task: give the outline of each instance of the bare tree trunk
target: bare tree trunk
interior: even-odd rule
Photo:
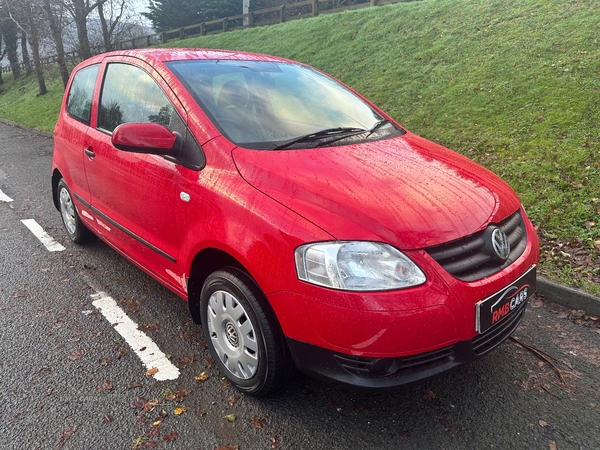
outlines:
[[[105,49],[106,53],[107,52],[112,50],[110,31],[105,17],[104,12],[103,4],[100,3],[98,6],[98,12],[101,24],[103,40]]]
[[[33,10],[32,6],[29,2],[26,6],[27,23],[29,30],[29,44],[31,46],[35,70],[39,88],[39,95],[45,95],[47,91],[39,50],[39,43],[38,26],[33,16]]]
[[[50,4],[50,0],[43,0],[43,7],[46,13],[56,48],[57,54],[57,62],[64,87],[66,88],[69,77],[69,71],[66,64],[65,57],[64,45],[61,31],[57,23],[57,21],[52,11]]]
[[[79,47],[79,55],[82,60],[88,59],[92,56],[89,41],[87,27],[87,16],[89,12],[86,7],[84,0],[72,0],[74,11],[74,18],[77,31]]]
[[[27,76],[31,74],[33,71],[31,64],[31,61],[29,55],[29,51],[27,45],[27,34],[25,31],[21,31],[21,43],[22,59],[25,70]]]
[[[2,74],[2,65],[0,64],[0,85],[4,83],[3,81]],[[6,53],[6,50],[0,54],[0,62],[1,64],[1,61],[4,57]],[[2,49],[2,36],[0,33],[0,52]]]

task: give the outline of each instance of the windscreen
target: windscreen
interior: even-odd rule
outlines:
[[[190,60],[170,62],[166,64],[183,83],[220,131],[230,140],[238,145],[250,148],[264,149],[310,147],[328,140],[342,143],[341,139],[352,138],[352,141],[379,138],[384,134],[397,130],[359,97],[332,79],[311,68],[297,64],[256,61]],[[373,127],[377,127],[377,134],[373,135]],[[328,133],[323,134],[323,130],[335,130]],[[335,139],[330,138],[335,133]]]

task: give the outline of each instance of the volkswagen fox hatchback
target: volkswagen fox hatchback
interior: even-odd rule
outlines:
[[[281,58],[242,52],[174,49],[121,51],[99,55],[78,65],[71,75],[56,127],[52,174],[52,194],[69,238],[80,245],[95,235],[189,303],[191,317],[200,324],[219,369],[241,392],[263,396],[278,388],[296,366],[301,372],[364,388],[393,388],[444,373],[489,352],[507,338],[518,325],[535,288],[538,245],[536,234],[515,193],[498,177],[464,157],[413,134],[353,90],[314,68]]]

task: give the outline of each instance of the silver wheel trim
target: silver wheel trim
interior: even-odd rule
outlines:
[[[75,234],[76,230],[76,224],[75,211],[73,203],[69,193],[65,188],[62,188],[59,193],[60,207],[61,212],[64,224],[68,231],[71,235]]]
[[[232,375],[240,379],[246,380],[251,378],[256,374],[258,367],[258,355],[259,349],[255,329],[246,311],[236,298],[226,291],[216,291],[211,296],[208,302],[207,313],[207,324],[209,332],[209,337],[220,360]]]

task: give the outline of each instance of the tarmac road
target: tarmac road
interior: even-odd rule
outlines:
[[[114,449],[147,448],[212,450],[225,445],[242,449],[600,449],[600,329],[593,320],[575,324],[564,309],[535,297],[515,335],[529,350],[511,339],[489,355],[454,373],[422,385],[391,393],[355,392],[298,375],[278,397],[259,400],[242,396],[222,381],[207,352],[201,330],[191,322],[186,304],[99,241],[81,248],[69,242],[50,197],[51,139],[0,123],[0,191],[13,202],[0,199],[0,449]],[[159,381],[146,373],[147,368],[93,304],[91,296],[101,290],[111,296],[182,372],[176,380]],[[66,249],[50,253],[22,222],[32,218]],[[194,379],[204,371],[210,377],[202,382]]]

